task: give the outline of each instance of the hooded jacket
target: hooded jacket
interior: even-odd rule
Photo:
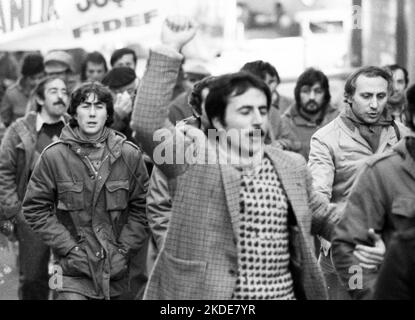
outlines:
[[[58,259],[58,263],[62,270],[62,286],[58,290],[78,293],[91,298],[99,299],[119,296],[126,288],[128,276],[128,253],[141,247],[147,238],[147,222],[145,214],[145,199],[148,183],[148,176],[140,150],[119,133],[110,129],[108,137],[105,142],[106,149],[100,169],[95,173],[88,164],[83,143],[77,137],[71,127],[67,126],[62,130],[61,140],[47,147],[43,153],[31,177],[23,204],[23,213],[28,223],[52,249]],[[80,255],[71,250],[76,247],[80,248]]]

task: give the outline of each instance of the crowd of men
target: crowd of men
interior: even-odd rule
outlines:
[[[329,78],[320,70],[310,67],[300,75],[295,85],[294,100],[277,93],[281,80],[276,68],[266,61],[250,61],[235,73],[213,76],[202,66],[187,69],[181,51],[198,32],[191,19],[176,16],[165,20],[159,45],[151,49],[143,79],[136,76],[137,56],[133,50],[126,48],[115,51],[110,58],[110,70],[103,55],[98,52],[89,53],[82,63],[81,83],[74,78],[75,60],[65,51],[53,51],[44,56],[32,54],[24,56],[19,79],[7,87],[1,99],[0,196],[0,227],[3,234],[19,242],[19,298],[27,300],[61,299],[66,300],[122,299],[286,299],[413,299],[414,260],[410,253],[414,244],[415,188],[415,86],[409,87],[408,71],[400,66],[365,66],[348,75],[344,90],[344,105],[332,105]],[[48,266],[52,261],[58,268],[59,285],[51,288]]]

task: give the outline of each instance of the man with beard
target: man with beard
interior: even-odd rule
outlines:
[[[415,211],[415,139],[413,135],[415,131],[415,85],[407,91],[409,122],[412,136],[407,136],[394,146],[392,152],[373,157],[365,163],[347,201],[344,216],[335,229],[333,240],[333,258],[336,269],[345,284],[349,283],[349,279],[357,274],[361,276],[362,287],[351,288],[350,292],[354,298],[361,299],[373,298],[374,288],[378,285],[376,299],[407,299],[414,296],[414,271],[413,267],[414,255],[414,235]],[[379,268],[373,269],[361,268],[360,273],[356,268],[354,274],[349,273],[350,267],[359,264],[350,252],[354,247],[371,243],[372,239],[367,232],[368,227],[377,231],[385,242],[387,255],[383,264],[380,278],[378,278]],[[398,235],[394,242],[393,237],[398,231]]]
[[[295,102],[282,116],[282,121],[290,128],[291,132],[295,137],[291,142],[290,150],[300,153],[306,159],[308,159],[310,147],[310,141],[313,134],[318,130],[333,120],[338,114],[338,110],[333,107],[330,103],[331,97],[329,89],[329,82],[327,77],[323,72],[309,67],[298,79],[294,90]]]
[[[345,110],[336,119],[313,135],[311,142],[309,165],[313,178],[313,185],[316,191],[325,197],[325,201],[344,207],[359,171],[370,156],[391,151],[393,146],[409,131],[402,124],[394,122],[387,108],[387,102],[392,90],[392,78],[390,73],[381,68],[369,66],[357,70],[348,77],[345,85],[344,94],[347,105]],[[330,243],[322,241],[322,251],[320,255],[320,263],[325,275],[331,299],[345,299],[349,297],[344,287],[340,283],[331,259]],[[375,248],[366,247],[368,252],[361,254],[365,257],[372,258],[372,263],[365,263],[365,268],[375,269],[383,258],[383,246],[378,235],[365,229],[367,236],[372,238],[372,242],[377,244]],[[345,216],[352,213],[347,208],[344,212]],[[361,257],[360,253],[356,253],[357,257]],[[368,241],[365,245],[371,245]]]
[[[70,105],[68,112],[72,117],[69,124],[63,130],[59,141],[46,148],[36,166],[30,179],[23,203],[23,213],[30,227],[52,248],[61,269],[61,282],[57,288],[59,300],[118,299],[128,290],[130,254],[144,246],[148,237],[145,213],[145,200],[148,183],[148,177],[141,151],[121,134],[109,128],[111,124],[114,111],[112,97],[110,91],[98,82],[84,83],[72,93]]]
[[[391,110],[391,113],[395,121],[397,121],[406,124],[407,112],[407,105],[405,97],[405,91],[409,83],[408,71],[403,67],[395,64],[386,66],[385,69],[391,72],[393,80],[393,92],[389,98],[388,103]]]
[[[0,219],[9,219],[16,223],[17,238],[19,242],[19,271],[20,275],[19,298],[23,300],[41,300],[48,299],[49,292],[48,279],[48,265],[50,254],[49,247],[45,245],[39,236],[34,233],[24,219],[21,206],[32,171],[40,155],[47,146],[58,139],[65,124],[69,117],[65,116],[68,102],[67,86],[60,78],[51,77],[43,79],[34,90],[37,107],[37,111],[30,112],[24,117],[19,119],[10,126],[3,140],[0,151],[0,202],[1,210]]]

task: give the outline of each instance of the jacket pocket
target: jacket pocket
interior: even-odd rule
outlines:
[[[74,182],[72,181],[63,181],[57,182],[58,194],[58,200],[57,209],[65,211],[76,211],[84,209],[84,196],[83,192],[84,186],[83,181]]]
[[[74,252],[73,249],[67,256],[59,258],[59,264],[62,270],[64,276],[81,277],[91,277],[91,273],[88,258],[86,251],[82,247],[78,247],[78,251]]]
[[[108,211],[121,211],[127,208],[128,204],[129,192],[129,180],[115,180],[113,181],[107,181],[105,185],[106,187],[106,207]]]
[[[110,262],[110,279],[115,281],[120,280],[124,278],[128,275],[128,269],[129,261],[128,256],[120,252],[116,246],[112,252]]]
[[[393,201],[392,206],[392,213],[391,218],[394,225],[396,229],[400,230],[404,230],[415,226],[415,197],[409,197],[400,196]]]
[[[207,263],[202,261],[186,260],[174,257],[165,251],[162,251],[157,267],[154,271],[154,276],[156,281],[160,280],[161,286],[156,289],[162,291],[155,295],[163,299],[186,300],[203,299],[204,295],[204,286],[206,275]]]
[[[410,197],[398,197],[397,199],[393,201],[392,208],[392,212],[393,214],[409,218],[415,218],[415,196],[414,198]]]

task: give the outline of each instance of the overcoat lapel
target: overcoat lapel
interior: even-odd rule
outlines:
[[[241,182],[241,174],[237,169],[230,165],[220,165],[220,167],[227,205],[230,214],[232,225],[233,230],[236,238],[238,237],[239,217],[240,208],[239,199],[239,193]]]
[[[301,175],[305,174],[301,168],[293,164],[293,159],[289,157],[282,152],[270,148],[266,148],[266,153],[272,162],[288,198],[289,202],[290,203],[297,221],[302,230],[306,230],[306,227],[304,223],[304,215],[308,213],[304,211],[304,200],[306,204],[307,202],[306,186],[304,185],[304,179],[301,179]]]
[[[289,157],[282,152],[270,148],[266,148],[266,154],[271,160],[277,173],[291,205],[298,224],[303,230],[307,230],[304,221],[307,214],[304,204],[307,204],[307,196],[306,192],[305,179],[302,179],[301,175],[306,173],[301,168],[293,164],[292,158]],[[234,233],[236,238],[238,237],[239,217],[240,208],[239,199],[239,194],[241,182],[241,173],[237,169],[230,165],[220,165],[220,167],[227,205],[231,219]]]

